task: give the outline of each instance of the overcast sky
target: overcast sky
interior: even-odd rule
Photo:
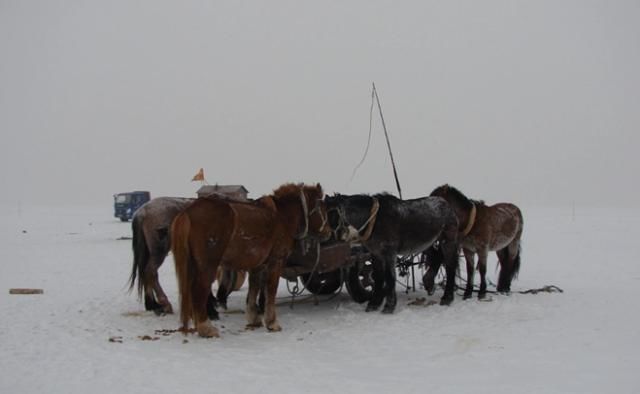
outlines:
[[[442,183],[454,184],[471,197],[533,205],[583,204],[618,205],[640,202],[638,179],[640,130],[640,1],[248,1],[0,1],[0,201],[9,205],[49,201],[111,204],[113,193],[139,189],[150,190],[153,195],[192,196],[199,185],[189,179],[203,166],[208,183],[244,184],[254,198],[287,181],[321,182],[327,192],[396,192],[379,116],[375,117],[371,150],[352,182],[351,173],[361,158],[367,142],[372,81],[377,85],[405,198],[423,196]]]

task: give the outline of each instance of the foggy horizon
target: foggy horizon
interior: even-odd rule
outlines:
[[[209,184],[243,184],[255,198],[286,182],[321,183],[326,193],[397,193],[378,110],[374,110],[371,148],[352,182],[350,178],[367,145],[372,81],[377,85],[404,198],[426,196],[438,185],[450,183],[471,198],[529,205],[584,205],[623,206],[635,204],[640,197],[636,171],[640,163],[636,153],[640,137],[640,2],[616,1],[363,2],[179,2],[24,2],[0,0],[0,107],[2,204],[59,203],[112,203],[112,194],[147,189],[153,196],[193,196],[201,183],[190,180],[202,166]]]

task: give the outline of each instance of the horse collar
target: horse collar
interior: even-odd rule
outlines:
[[[379,210],[379,202],[377,198],[373,198],[373,202],[369,218],[367,220],[358,230],[358,234],[360,234],[362,230],[366,228],[364,235],[360,237],[361,241],[365,241],[369,239],[371,235],[376,222],[377,214]]]
[[[463,232],[463,236],[467,236],[469,234],[473,227],[475,223],[477,211],[475,204],[472,204],[472,208],[470,212],[468,221],[466,226]]]
[[[306,198],[302,189],[300,189],[300,195],[303,212],[305,223],[305,227],[303,232],[301,235],[294,237],[297,239],[303,239],[307,237],[308,233],[309,226],[308,209]]]

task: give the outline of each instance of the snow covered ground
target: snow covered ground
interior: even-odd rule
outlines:
[[[3,206],[0,212],[0,393],[181,393],[185,392],[274,393],[366,393],[389,392],[470,393],[640,393],[640,312],[637,287],[640,283],[640,269],[635,246],[640,238],[640,210],[606,209],[536,208],[524,207],[525,227],[522,270],[512,289],[517,291],[553,284],[565,289],[563,294],[492,296],[492,302],[464,301],[458,296],[450,307],[409,305],[417,296],[437,300],[441,294],[429,298],[423,290],[400,295],[396,314],[364,313],[364,306],[352,302],[346,293],[317,305],[309,303],[278,307],[283,332],[245,331],[243,314],[224,314],[216,324],[221,330],[221,339],[205,339],[176,333],[165,335],[158,330],[175,330],[179,324],[177,314],[159,317],[144,311],[141,303],[125,287],[131,268],[131,242],[117,238],[130,235],[130,226],[111,217],[110,207],[70,207]],[[176,310],[178,298],[171,257],[160,271],[162,282]],[[20,287],[43,288],[44,295],[9,295],[9,289]],[[230,296],[230,310],[243,308],[244,289]],[[491,256],[490,277],[495,282],[495,257]],[[286,286],[280,286],[281,296],[286,296]]]

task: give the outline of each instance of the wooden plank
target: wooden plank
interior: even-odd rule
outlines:
[[[29,288],[13,288],[9,290],[9,294],[23,295],[36,294],[43,294],[43,289]]]

